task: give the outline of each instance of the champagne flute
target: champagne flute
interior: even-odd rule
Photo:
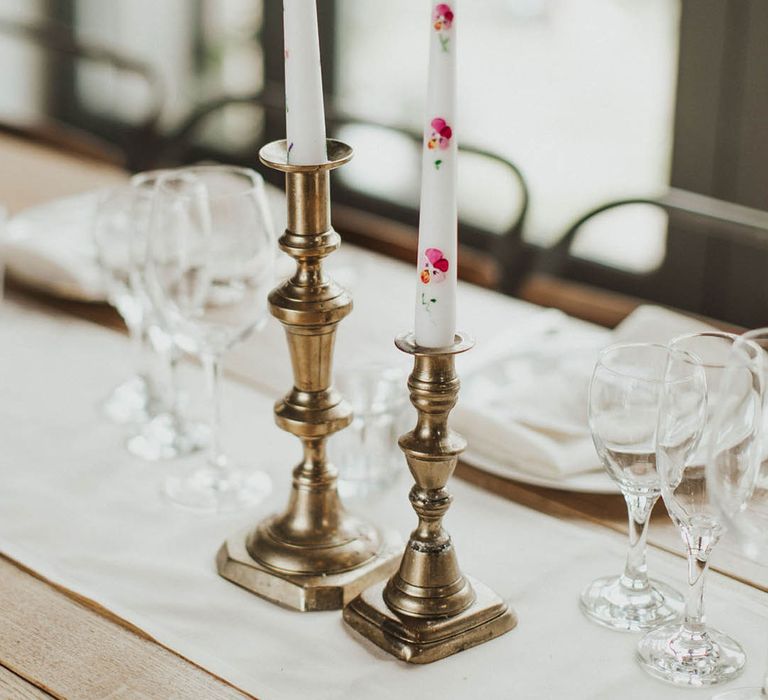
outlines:
[[[655,465],[655,445],[658,403],[666,383],[672,381],[683,391],[693,395],[703,392],[704,378],[700,369],[687,361],[685,354],[671,350],[661,344],[638,343],[611,346],[602,351],[595,367],[589,390],[589,422],[595,447],[608,473],[619,485],[627,504],[629,520],[629,550],[624,571],[621,575],[597,579],[584,590],[580,599],[581,610],[593,621],[613,629],[631,631],[649,629],[679,616],[682,609],[682,596],[666,584],[648,578],[646,562],[646,538],[650,515],[661,491]],[[675,369],[675,376],[666,377],[668,363]]]
[[[729,530],[735,535],[746,557],[764,566],[768,563],[768,327],[746,333],[735,341],[724,375],[724,384],[728,389],[715,417],[715,428],[710,442],[706,467],[711,496]],[[768,695],[768,668],[761,687],[743,688],[726,691],[715,696],[715,700],[764,700]]]
[[[199,357],[205,369],[210,407],[211,438],[206,463],[191,473],[170,476],[165,483],[164,493],[174,503],[195,509],[220,512],[251,506],[261,501],[271,491],[271,481],[265,473],[232,465],[221,444],[220,396],[222,358],[230,348],[243,340],[266,321],[267,296],[273,282],[276,245],[261,177],[249,169],[226,166],[198,166],[168,173],[160,178],[155,195],[145,274],[148,290],[163,323],[181,348]]]
[[[689,585],[684,617],[682,623],[669,623],[649,632],[638,644],[638,658],[642,666],[653,676],[678,685],[701,687],[729,681],[742,671],[745,661],[744,651],[735,640],[706,624],[704,613],[704,582],[711,555],[723,532],[723,517],[710,501],[711,482],[705,468],[708,447],[716,431],[715,417],[736,383],[740,389],[750,380],[749,372],[742,367],[741,373],[727,370],[727,362],[736,335],[711,332],[681,336],[670,343],[670,349],[688,352],[696,364],[703,368],[706,378],[706,395],[703,402],[695,401],[695,397],[682,395],[676,386],[667,384],[660,400],[656,455],[663,499],[672,520],[679,530],[687,551]],[[695,450],[688,449],[691,439],[695,439]],[[732,442],[731,449],[739,448]]]

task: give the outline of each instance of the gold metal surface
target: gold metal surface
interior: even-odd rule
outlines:
[[[328,161],[312,165],[288,164],[285,140],[268,144],[259,152],[263,163],[286,173],[288,225],[279,242],[282,249],[297,261],[295,274],[269,294],[270,311],[284,326],[294,377],[294,388],[274,406],[276,425],[299,438],[303,446],[303,459],[293,472],[292,488],[286,510],[268,518],[249,531],[225,541],[217,556],[218,571],[224,577],[275,603],[305,611],[339,609],[368,585],[387,576],[396,568],[400,554],[392,536],[381,534],[374,526],[345,512],[338,495],[336,470],[326,459],[326,437],[348,426],[352,419],[351,408],[331,385],[332,359],[337,324],[353,309],[350,295],[326,276],[322,268],[323,259],[338,248],[341,240],[330,224],[329,172],[351,160],[352,148],[338,141],[327,140]]]
[[[399,559],[402,549],[402,539],[390,532],[383,533],[384,542],[380,550],[381,555],[350,571],[330,574],[283,575],[253,559],[246,548],[246,542],[252,533],[250,529],[238,533],[226,541],[219,550],[217,561],[219,573],[226,578],[284,607],[304,611],[340,609],[364,590],[389,575]],[[382,561],[387,562],[387,566],[382,566]]]
[[[417,426],[399,439],[415,482],[409,497],[418,518],[418,527],[411,533],[398,570],[387,582],[373,586],[351,602],[344,610],[344,619],[354,629],[391,654],[411,663],[428,663],[492,639],[512,629],[517,623],[516,615],[503,600],[485,585],[462,574],[450,536],[441,525],[452,499],[445,487],[466,444],[466,440],[448,427],[448,416],[457,401],[459,380],[455,370],[455,355],[471,348],[474,342],[465,335],[457,334],[454,345],[446,348],[432,349],[418,347],[410,334],[396,339],[396,347],[414,356],[414,368],[408,381],[411,400],[418,413]]]

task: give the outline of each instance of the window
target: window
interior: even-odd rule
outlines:
[[[77,0],[75,8],[75,26],[79,38],[111,47],[125,55],[146,62],[159,76],[166,94],[160,125],[166,131],[178,125],[196,105],[216,97],[257,93],[263,86],[263,57],[258,39],[262,18],[262,3],[254,0],[204,0],[200,2],[185,0],[110,0]],[[146,97],[131,76],[117,75],[107,67],[87,64],[77,67],[76,94],[85,112],[106,114],[117,121],[141,117]],[[256,139],[260,132],[260,124],[254,123],[253,111],[231,104],[208,120],[200,139],[226,152]]]
[[[74,25],[76,38],[83,42],[109,47],[117,53],[145,63],[158,75],[163,85],[164,103],[161,123],[166,127],[188,112],[196,79],[190,40],[196,30],[195,25],[194,4],[183,0],[110,0],[76,0],[74,7]],[[84,111],[120,122],[133,122],[141,119],[146,112],[148,97],[142,84],[136,82],[135,76],[118,73],[109,66],[87,62],[78,62],[75,68],[74,97]]]
[[[0,58],[2,62],[0,100],[0,120],[10,123],[38,123],[51,119],[82,128],[114,143],[123,131],[137,128],[151,118],[156,105],[161,107],[159,122],[153,125],[161,138],[173,133],[199,105],[215,98],[257,94],[264,86],[264,58],[260,40],[264,8],[262,0],[73,0],[51,3],[42,0],[6,0],[0,9],[0,19],[10,22],[0,34]],[[233,104],[216,111],[195,135],[199,142],[222,157],[241,153],[246,145],[255,148],[263,139],[263,125],[253,107]],[[83,53],[76,58],[56,44],[66,44],[70,35]],[[24,25],[45,27],[51,35],[29,36],[23,30]],[[115,64],[114,57],[141,67],[139,71]],[[113,55],[108,59],[100,55],[102,47]]]
[[[500,155],[520,167],[531,193],[523,236],[543,250],[588,210],[616,199],[656,197],[671,186],[768,211],[768,42],[768,4],[763,0],[461,0],[459,141]],[[214,159],[256,165],[258,144],[285,135],[281,100],[283,73],[281,0],[3,0],[0,19],[29,22],[51,19],[64,31],[150,65],[165,87],[162,116],[140,163],[149,162],[167,146],[178,160]],[[768,290],[761,291],[768,250],[743,250],[711,225],[687,225],[654,207],[637,205],[611,210],[589,222],[574,241],[563,276],[737,322],[762,321]],[[325,86],[330,106],[358,119],[421,130],[427,66],[427,0],[317,0]],[[114,141],[152,105],[140,80],[101,65],[68,66],[4,30],[0,37],[0,119],[7,121],[43,113]],[[418,145],[398,131],[348,123],[341,134],[356,147],[356,159],[336,175],[339,200],[414,224],[419,195]],[[520,208],[522,189],[514,172],[500,161],[464,153],[460,168],[460,211],[465,242],[506,261],[519,253],[523,271],[532,257],[524,246],[497,247]],[[268,110],[248,103],[260,91],[277,98]],[[233,99],[209,113],[207,108],[220,97]],[[142,142],[125,139],[122,150]]]
[[[0,94],[0,119],[13,123],[35,118],[45,110],[47,85],[45,80],[46,56],[21,38],[11,35],[0,39],[0,75],[2,79]],[[0,15],[0,19],[15,22],[34,22],[40,20],[45,14],[42,0],[5,0]]]
[[[463,3],[459,52],[459,139],[500,153],[520,166],[531,188],[532,204],[526,230],[527,239],[541,245],[550,244],[583,212],[612,198],[655,195],[668,187],[671,160],[680,5],[676,0],[487,0]],[[338,0],[336,98],[346,111],[372,119],[419,127],[423,117],[427,62],[426,4],[405,0]],[[663,255],[665,220],[638,210],[623,221],[626,233],[620,237],[595,231],[577,244],[576,253],[610,263],[641,269],[656,266]],[[491,173],[466,178],[465,198],[494,212],[504,205],[504,192]],[[634,254],[628,258],[621,238],[632,238]],[[362,181],[373,180],[373,174],[359,174]]]

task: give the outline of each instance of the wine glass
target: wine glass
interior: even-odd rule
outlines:
[[[103,191],[97,203],[93,224],[93,239],[95,243],[97,258],[104,279],[108,301],[119,313],[126,325],[131,343],[131,352],[135,373],[112,390],[103,405],[104,414],[115,423],[144,424],[149,418],[156,395],[151,379],[142,364],[145,338],[145,307],[139,292],[132,283],[131,274],[133,263],[132,253],[133,239],[145,234],[144,226],[149,222],[134,219],[131,212],[134,204],[134,193],[131,187],[119,187]]]
[[[735,534],[745,556],[763,565],[768,565],[768,356],[768,327],[746,333],[735,341],[724,375],[724,384],[728,389],[714,419],[715,428],[710,442],[706,467],[711,496],[729,530]],[[768,670],[764,676],[762,688],[741,688],[717,694],[714,700],[764,700],[768,695]]]
[[[147,460],[171,459],[196,452],[207,445],[209,436],[209,426],[189,420],[183,415],[178,377],[178,366],[182,353],[153,307],[148,292],[144,273],[152,208],[158,180],[170,170],[156,170],[135,174],[130,181],[130,187],[122,189],[127,199],[126,206],[135,231],[130,237],[130,284],[136,295],[140,298],[144,315],[144,332],[148,343],[162,365],[146,375],[151,378],[150,384],[153,400],[148,407],[148,419],[140,424],[138,432],[129,438],[127,446],[131,453]]]
[[[100,265],[105,275],[110,300],[122,315],[129,330],[137,373],[114,390],[105,403],[105,411],[115,422],[132,424],[138,431],[127,440],[126,447],[132,454],[148,460],[167,459],[188,454],[200,449],[207,443],[207,427],[184,420],[179,410],[175,367],[179,356],[169,336],[160,329],[147,294],[142,273],[146,250],[155,185],[162,171],[135,174],[127,186],[116,187],[105,191],[100,199],[95,217],[94,236]],[[158,368],[158,356],[163,366]]]
[[[671,518],[680,532],[687,551],[689,586],[683,622],[664,625],[648,633],[638,644],[638,660],[651,675],[674,684],[699,687],[712,685],[730,680],[740,673],[745,663],[744,651],[736,641],[706,624],[703,605],[704,581],[711,554],[723,532],[723,518],[710,500],[711,483],[705,468],[708,447],[716,429],[714,419],[723,401],[727,401],[734,384],[750,381],[749,372],[742,367],[741,374],[728,370],[727,361],[736,337],[728,333],[711,332],[681,336],[670,343],[670,349],[687,352],[706,374],[706,395],[703,402],[694,401],[695,397],[682,395],[676,385],[666,384],[660,401],[657,441],[657,464],[663,499]],[[690,440],[695,440],[695,449],[689,449]]]
[[[167,173],[158,182],[154,203],[145,274],[149,293],[164,324],[181,348],[199,357],[205,369],[211,413],[210,419],[211,437],[206,463],[191,473],[170,476],[165,483],[165,495],[176,504],[202,510],[221,512],[250,506],[261,501],[271,491],[271,481],[265,473],[232,465],[222,448],[220,429],[220,395],[222,358],[231,347],[243,340],[266,321],[267,296],[273,282],[276,245],[261,177],[249,169],[226,166],[198,166]]]
[[[638,343],[611,346],[601,352],[594,370],[589,391],[589,422],[595,447],[608,473],[620,487],[627,504],[629,520],[629,550],[624,571],[621,575],[596,579],[581,593],[580,608],[592,620],[613,629],[631,631],[649,629],[679,616],[682,609],[682,596],[668,585],[648,578],[646,563],[646,538],[650,514],[660,494],[660,485],[655,466],[655,445],[658,402],[667,381],[674,381],[680,390],[693,394],[703,390],[704,376],[698,367],[685,361],[685,354],[671,350],[661,344]],[[674,378],[665,376],[668,363],[676,370]]]

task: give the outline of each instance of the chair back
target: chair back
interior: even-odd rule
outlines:
[[[355,147],[355,158],[335,175],[333,194],[339,212],[342,208],[364,212],[377,222],[394,221],[398,243],[379,248],[410,259],[416,255],[408,250],[404,229],[412,229],[418,226],[422,135],[412,130],[348,115],[331,108],[327,110],[328,135],[350,142]],[[490,151],[460,143],[459,196],[459,241],[467,253],[480,253],[498,269],[496,274],[477,277],[474,281],[485,283],[507,292],[513,291],[530,264],[532,249],[523,242],[522,233],[529,205],[529,189],[523,174],[514,163]],[[165,145],[161,160],[168,164],[188,162],[206,156],[193,142],[208,118],[232,105],[250,105],[254,110],[254,118],[276,125],[283,123],[285,106],[282,90],[275,86],[269,86],[257,95],[219,98],[199,106]],[[242,162],[258,169],[267,181],[282,187],[282,174],[259,165],[256,152],[243,155]],[[409,239],[414,249],[416,239]],[[490,198],[494,207],[487,206]]]
[[[675,188],[657,198],[632,198],[608,202],[587,212],[572,224],[553,247],[541,251],[535,267],[540,272],[638,297],[746,326],[764,325],[768,319],[768,219],[768,213]],[[659,246],[659,255],[653,265],[633,265],[632,250],[640,248],[630,236],[633,227],[622,226],[616,215],[638,207],[648,208],[664,214],[661,234],[652,244]],[[624,254],[630,269],[590,259],[578,254],[579,239],[602,218],[607,216],[614,218],[611,234],[617,236],[617,246],[624,246]]]

